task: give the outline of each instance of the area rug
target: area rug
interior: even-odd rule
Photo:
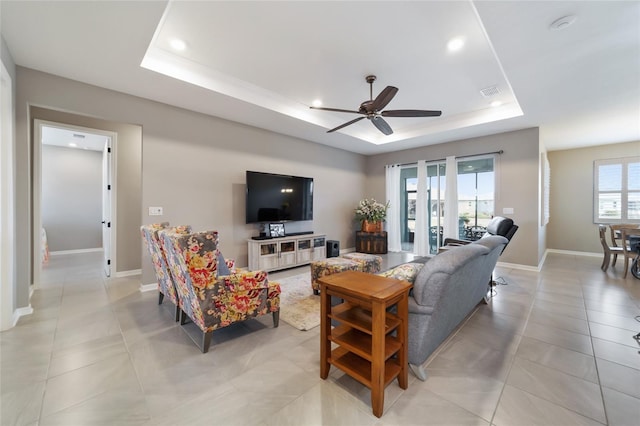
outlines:
[[[312,294],[313,292],[310,281],[310,273],[306,272],[301,274],[286,278],[275,280],[281,285],[281,300],[280,319],[298,329],[303,331],[307,331],[320,325],[320,297]]]

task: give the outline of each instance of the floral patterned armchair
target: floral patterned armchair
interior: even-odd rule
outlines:
[[[187,315],[203,332],[201,347],[203,354],[208,351],[213,331],[231,324],[269,313],[273,314],[274,327],[278,327],[280,303],[280,286],[276,283],[269,283],[266,271],[231,271],[218,248],[218,232],[209,231],[180,235],[165,231],[159,231],[171,272],[176,281],[178,296],[182,307],[181,324]]]
[[[158,234],[159,230],[168,230],[180,234],[187,234],[191,232],[191,226],[181,226],[170,228],[168,222],[160,223],[141,226],[141,234],[152,260],[158,282],[159,297],[158,304],[162,304],[164,297],[168,298],[176,305],[175,316],[175,320],[178,322],[181,308],[174,281],[171,276],[165,254],[160,240]]]

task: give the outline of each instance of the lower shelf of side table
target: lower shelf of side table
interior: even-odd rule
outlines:
[[[358,355],[368,361],[372,361],[371,346],[372,348],[372,338],[370,334],[364,333],[346,325],[339,325],[333,329],[330,337],[333,342],[341,346]],[[389,334],[385,335],[385,348],[384,359],[385,361],[392,357],[397,352],[401,349],[401,344],[396,338]]]
[[[369,388],[372,386],[371,376],[371,363],[363,358],[353,353],[342,347],[338,347],[331,352],[329,363],[333,365],[346,373],[350,376]],[[401,370],[398,362],[394,357],[385,361],[385,367],[384,388],[399,376]]]

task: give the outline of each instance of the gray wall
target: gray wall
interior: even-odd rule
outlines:
[[[37,119],[115,132],[117,136],[116,157],[116,255],[116,272],[140,269],[141,260],[140,243],[136,238],[139,232],[140,220],[142,127],[138,125],[128,123],[126,113],[118,114],[120,122],[97,118],[99,116],[109,117],[112,109],[118,110],[110,101],[117,93],[16,66],[17,75],[16,96],[16,201],[17,271],[16,299],[18,307],[29,306],[29,286],[32,282],[31,229],[32,225],[31,200],[31,157],[34,131],[33,122]],[[77,115],[66,111],[78,111]]]
[[[48,247],[51,252],[60,251],[102,248],[102,152],[47,145],[42,145],[42,222],[47,234]]]
[[[141,182],[142,128],[138,125],[110,121],[87,116],[32,106],[29,110],[31,121],[31,135],[34,135],[33,122],[37,119],[100,130],[104,130],[116,133],[116,139],[113,150],[115,157],[116,176],[115,180],[116,218],[111,220],[115,228],[115,272],[120,272],[140,269],[141,256],[138,247],[139,242],[133,237],[140,230]],[[30,90],[40,90],[33,96],[44,97],[50,91],[48,79],[31,79],[27,81]],[[71,80],[58,79],[53,81],[57,88],[61,87],[74,94],[74,84],[63,85]],[[54,102],[59,95],[57,89],[49,102]],[[35,76],[54,77],[46,74],[36,73]],[[25,76],[22,72],[25,68],[19,68],[21,76]]]
[[[35,118],[118,132],[117,174],[118,202],[117,266],[119,271],[143,268],[143,283],[154,282],[154,274],[140,242],[139,224],[167,220],[174,224],[190,224],[197,230],[215,228],[221,232],[221,247],[227,257],[235,257],[240,265],[247,265],[247,239],[259,232],[256,226],[244,224],[244,171],[251,170],[315,177],[314,222],[298,224],[300,228],[326,233],[330,239],[340,240],[342,248],[354,247],[353,208],[363,196],[384,199],[384,164],[443,158],[449,155],[467,155],[504,149],[499,161],[500,177],[497,188],[496,213],[500,214],[505,206],[515,208],[513,219],[521,227],[500,262],[537,266],[545,249],[544,228],[540,225],[539,154],[541,147],[537,128],[505,133],[367,157],[267,131],[38,72],[17,67],[18,108],[16,113],[18,221],[19,276],[25,283],[25,263],[27,274],[30,268],[29,227],[30,166],[29,153],[30,122]],[[565,179],[560,171],[575,167],[574,160],[560,161],[564,154],[560,151],[548,153],[551,166],[551,220],[546,240],[549,248],[599,251],[598,249],[572,248],[565,244],[569,239],[556,237],[564,225],[557,225],[560,217],[576,217],[576,211],[569,205],[562,207],[574,192],[564,187]],[[591,163],[587,177],[581,180],[590,206],[576,210],[591,213]],[[164,207],[164,216],[147,216],[149,206]],[[18,289],[24,307],[28,304],[28,287]],[[610,145],[596,149],[612,154]],[[575,234],[584,234],[584,222]],[[637,149],[638,142],[623,150]]]
[[[640,155],[640,141],[567,150],[553,151],[548,153],[551,175],[550,208],[550,218],[547,237],[549,248],[590,253],[603,253],[599,242],[597,225],[593,222],[593,164],[595,160],[628,157]]]
[[[252,170],[314,177],[314,222],[296,224],[302,229],[325,233],[331,239],[339,240],[342,247],[352,247],[354,243],[353,209],[364,193],[366,177],[364,156],[135,97],[24,68],[18,67],[18,104],[24,106],[17,113],[18,186],[25,200],[19,207],[19,214],[29,216],[29,127],[34,118],[118,132],[117,163],[117,204],[118,208],[117,271],[143,268],[142,283],[153,283],[155,279],[151,264],[143,250],[139,230],[141,223],[168,221],[174,224],[191,224],[196,230],[217,229],[221,234],[221,248],[226,257],[236,258],[239,265],[247,265],[247,239],[258,234],[257,226],[244,224],[245,170]],[[142,127],[144,133],[141,153],[136,150],[136,141],[129,139],[124,143],[120,132],[103,124],[114,126],[132,122]],[[28,240],[29,221],[19,231],[19,239],[25,240],[20,255],[30,259]],[[164,216],[148,216],[149,206],[164,207]],[[135,163],[140,171],[142,183],[140,199],[135,189],[141,182],[136,178]],[[28,298],[28,288],[24,291],[26,306]],[[29,116],[29,103],[43,108],[31,107]]]
[[[498,157],[497,165],[500,170],[497,174],[495,214],[511,217],[514,221],[520,227],[509,246],[500,259],[502,263],[510,263],[537,267],[541,257],[539,246],[539,234],[544,231],[539,225],[539,132],[537,127],[523,130],[463,140],[373,156],[367,159],[367,196],[385,199],[385,165],[411,163],[421,159],[428,160],[444,159],[448,156],[458,156],[479,154],[503,150],[503,154]],[[504,207],[514,208],[514,215],[502,215]]]
[[[221,249],[226,257],[235,258],[240,266],[247,266],[247,239],[259,233],[258,225],[245,225],[245,171],[249,170],[314,177],[314,221],[297,224],[300,230],[313,230],[341,242],[341,247],[352,247],[354,243],[352,212],[358,200],[362,197],[365,181],[363,156],[248,126],[163,105],[148,103],[157,113],[157,118],[145,125],[143,165],[143,222],[148,223],[162,219],[174,224],[191,224],[195,230],[214,229],[220,231]],[[143,283],[152,283],[155,279],[149,262],[144,262]],[[148,206],[161,206],[164,210],[164,217],[147,217]]]

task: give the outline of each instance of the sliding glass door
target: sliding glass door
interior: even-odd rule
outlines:
[[[494,215],[495,193],[495,159],[493,155],[482,156],[457,160],[457,192],[457,199],[459,238],[473,240],[480,238],[486,231],[486,226]],[[430,254],[436,254],[443,241],[444,220],[446,193],[446,161],[439,161],[426,164],[425,199],[427,215],[427,235]],[[412,251],[416,236],[416,205],[418,197],[417,165],[411,165],[402,167],[400,180],[401,190],[401,209],[400,214],[402,238],[402,251]]]
[[[444,224],[444,210],[446,195],[446,166],[445,162],[431,163],[427,165],[427,201],[429,208],[428,222],[429,238],[429,254],[437,254],[438,248],[442,245]]]
[[[445,162],[439,163],[427,164],[426,200],[428,213],[427,222],[430,253],[435,254],[442,241],[443,217],[445,193]],[[417,166],[410,166],[402,169],[401,176],[401,185],[402,209],[401,213],[402,233],[402,251],[412,251],[415,235],[415,231],[417,192]]]
[[[494,156],[488,156],[459,160],[457,164],[458,174],[457,180],[458,188],[458,215],[460,219],[460,238],[475,240],[481,237],[486,231],[486,226],[494,215],[495,203],[495,183]]]
[[[401,212],[400,216],[401,220],[401,242],[403,251],[412,251],[413,247],[415,230],[417,187],[417,166],[410,166],[402,168],[400,181],[401,189]]]

